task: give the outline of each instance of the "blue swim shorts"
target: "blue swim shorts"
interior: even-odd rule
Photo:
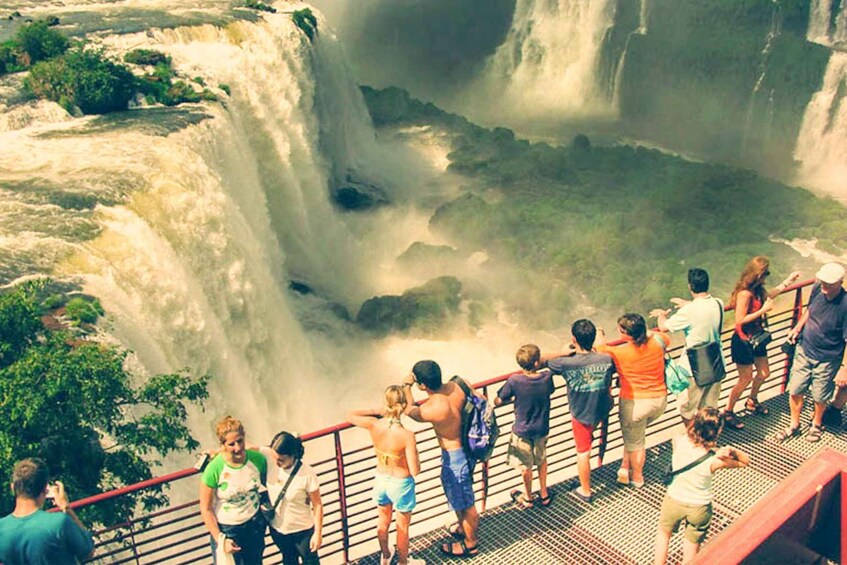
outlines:
[[[442,464],[440,477],[447,499],[449,508],[453,511],[461,511],[473,506],[475,501],[473,489],[473,472],[474,462],[469,462],[463,449],[459,448],[451,451],[442,450]]]
[[[394,477],[377,472],[375,480],[372,499],[377,505],[382,506],[393,504],[396,510],[402,512],[411,512],[416,505],[415,482],[414,478],[410,476],[406,477]]]

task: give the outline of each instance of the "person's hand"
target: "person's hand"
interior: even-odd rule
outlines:
[[[681,298],[679,298],[675,297],[670,299],[670,302],[675,305],[676,308],[680,308],[691,301]]]
[[[798,338],[798,333],[796,332],[792,329],[788,334],[786,339],[788,343],[792,344],[796,344],[797,336]]]
[[[847,367],[842,366],[837,373],[834,381],[837,387],[841,388],[847,386]]]
[[[224,543],[224,549],[225,553],[235,553],[241,551],[241,547],[236,544],[230,537],[226,537]]]
[[[61,481],[57,481],[52,485],[48,485],[48,495],[53,498],[55,506],[60,510],[64,512],[68,507],[69,503],[64,485]]]
[[[715,454],[719,459],[724,460],[735,460],[736,458],[733,448],[728,446],[724,446],[716,450]]]
[[[795,281],[800,277],[801,273],[800,271],[793,271],[784,279],[783,283],[787,286],[791,284]]]
[[[765,301],[761,309],[762,313],[767,313],[771,311],[774,307],[774,302],[772,298],[768,297]]]
[[[310,539],[310,551],[317,552],[320,548],[322,544],[322,537],[321,532],[315,531]]]
[[[649,312],[649,317],[654,318],[656,318],[660,316],[666,316],[671,313],[671,309],[654,309]]]
[[[414,375],[415,374],[411,372],[404,378],[403,383],[403,385],[413,386],[415,384],[416,380]]]

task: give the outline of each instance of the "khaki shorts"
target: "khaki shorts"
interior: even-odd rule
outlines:
[[[620,419],[625,451],[631,452],[645,448],[646,426],[663,415],[667,404],[667,396],[655,398],[620,399]]]
[[[721,382],[716,382],[701,388],[696,383],[693,378],[690,378],[690,386],[683,391],[678,396],[678,409],[681,417],[687,420],[692,420],[698,411],[705,407],[717,408],[721,390]]]
[[[527,440],[513,433],[511,433],[507,459],[510,466],[517,469],[522,470],[530,469],[546,462],[546,445],[548,436],[544,436],[533,440]]]
[[[662,502],[659,522],[659,526],[665,533],[673,533],[677,528],[682,520],[686,520],[685,538],[690,542],[698,544],[702,543],[706,536],[712,517],[712,505],[687,505],[673,499],[666,494]]]

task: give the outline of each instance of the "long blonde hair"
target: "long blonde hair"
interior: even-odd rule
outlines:
[[[404,392],[403,388],[398,385],[390,385],[385,389],[384,398],[384,407],[385,415],[391,418],[399,419],[405,410],[408,401]]]
[[[766,294],[764,283],[764,278],[769,272],[769,258],[766,256],[755,256],[746,264],[742,272],[730,298],[729,303],[730,307],[735,307],[738,293],[743,290],[747,290],[762,300]]]

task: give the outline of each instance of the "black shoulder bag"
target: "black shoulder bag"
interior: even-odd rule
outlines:
[[[260,504],[260,511],[268,525],[272,524],[273,520],[274,520],[276,508],[285,496],[286,492],[301,466],[302,462],[299,458],[295,464],[287,480],[272,505],[270,503],[269,497],[267,497],[267,492],[264,493],[266,501]]]
[[[712,384],[721,381],[725,375],[725,367],[722,356],[722,345],[720,339],[720,333],[723,323],[723,309],[719,301],[714,300],[720,311],[720,318],[718,334],[718,340],[705,344],[693,347],[686,350],[692,375],[698,387],[704,387]]]
[[[663,485],[669,486],[676,475],[684,472],[698,465],[710,457],[714,455],[715,451],[714,450],[710,450],[701,457],[678,470],[673,470],[672,458],[668,461],[663,474]]]

